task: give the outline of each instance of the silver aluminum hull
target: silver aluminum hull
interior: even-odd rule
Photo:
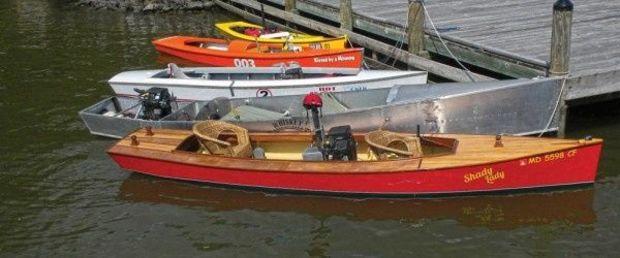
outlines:
[[[345,108],[330,108],[329,104],[324,107],[322,121],[326,128],[349,123],[355,131],[369,131],[382,127],[387,130],[400,131],[415,131],[418,124],[422,132],[492,134],[528,134],[558,130],[557,116],[554,112],[560,93],[561,80],[547,79],[539,80],[515,80],[477,83],[451,83],[416,85],[402,85],[387,89],[370,90],[361,92],[347,92],[331,93],[329,97],[334,99]],[[229,100],[232,107],[247,106],[271,111],[263,116],[226,115],[223,119],[243,126],[252,131],[297,130],[309,130],[310,126],[307,121],[305,113],[300,103],[303,96],[282,96],[278,97]],[[194,102],[184,106],[169,116],[159,121],[151,121],[103,117],[95,113],[97,104],[80,112],[81,116],[93,134],[119,138],[140,127],[149,126],[156,128],[191,128],[196,118],[205,102]]]

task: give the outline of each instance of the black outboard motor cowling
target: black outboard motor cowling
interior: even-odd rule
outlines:
[[[330,128],[326,137],[326,141],[324,147],[325,154],[327,154],[329,160],[345,160],[352,161],[357,160],[357,156],[356,143],[351,132],[351,125],[346,125],[344,126],[338,126]]]
[[[168,89],[164,88],[153,87],[146,90],[134,89],[139,95],[140,100],[142,107],[143,112],[141,118],[148,120],[157,120],[162,118],[168,115],[172,112],[172,107],[171,103],[174,99],[169,93]]]

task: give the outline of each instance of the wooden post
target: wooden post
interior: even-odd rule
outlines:
[[[569,65],[570,45],[572,21],[573,3],[569,0],[557,0],[553,6],[552,38],[551,43],[550,59],[549,76],[566,76],[569,72]]]
[[[353,28],[353,21],[352,0],[340,0],[340,27],[341,29],[345,29],[351,31]]]
[[[557,138],[565,138],[566,126],[568,117],[569,107],[566,101],[566,97],[571,87],[570,81],[565,77],[562,82],[562,91],[558,101],[560,101],[557,112],[558,112],[558,125]]]
[[[296,2],[296,0],[285,0],[284,3],[284,5],[285,11],[290,12],[297,13]]]
[[[549,76],[553,77],[562,76],[568,76],[569,72],[570,48],[572,21],[572,14],[574,6],[570,0],[557,0],[553,6],[552,34],[551,43],[550,57]],[[560,97],[558,129],[557,137],[561,138],[565,137],[566,126],[568,114],[568,106],[566,103],[565,98],[569,89],[568,85],[564,85],[564,89],[563,93]],[[569,84],[565,80],[564,84]]]
[[[558,113],[559,111],[558,124],[559,122],[557,136],[559,138],[565,138],[566,126],[568,115],[568,108],[569,108],[564,99],[564,96],[562,96],[562,102],[560,107],[559,108]],[[569,89],[565,89],[566,92]]]
[[[424,43],[424,32],[425,14],[423,8],[423,0],[409,0],[408,11],[407,23],[407,27],[408,51],[413,54],[429,58],[428,52],[425,50]]]

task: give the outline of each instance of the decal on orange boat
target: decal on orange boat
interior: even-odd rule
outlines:
[[[234,59],[233,62],[235,67],[256,67],[255,62],[253,59]]]
[[[355,56],[347,56],[339,55],[334,58],[335,57],[316,57],[314,58],[314,62],[318,63],[333,62],[355,61]]]
[[[494,184],[496,180],[501,180],[505,178],[505,172],[500,170],[501,171],[494,171],[493,168],[485,168],[480,171],[472,173],[465,174],[464,177],[464,183],[468,183],[479,180],[483,180],[488,184]]]

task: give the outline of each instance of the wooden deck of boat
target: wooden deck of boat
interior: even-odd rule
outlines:
[[[495,136],[489,135],[467,135],[446,134],[434,136],[458,139],[459,143],[455,154],[423,158],[420,168],[417,161],[409,160],[400,160],[396,162],[378,162],[377,166],[359,166],[360,163],[352,162],[331,162],[327,164],[319,162],[308,162],[306,166],[300,167],[298,161],[282,161],[274,162],[268,166],[270,170],[281,170],[302,172],[306,169],[310,169],[315,172],[334,172],[334,165],[342,166],[342,172],[376,172],[409,171],[420,169],[431,169],[462,166],[489,163],[522,158],[530,156],[556,152],[579,146],[600,143],[601,139],[594,139],[586,143],[573,139],[540,138],[530,137],[518,137],[506,136],[502,137],[503,147],[495,147]],[[148,136],[145,130],[141,129],[122,139],[117,145],[126,151],[137,150],[144,150],[160,152],[158,157],[163,157],[162,153],[170,153],[185,139],[191,135],[191,131],[187,131],[163,129],[153,129],[154,135]],[[248,169],[257,169],[255,162],[264,162],[260,160],[237,159],[239,164],[230,164],[232,160],[228,159],[220,162],[209,161],[208,165],[230,167],[242,167]],[[134,146],[131,139],[133,135],[137,136],[138,145]],[[290,136],[288,140],[294,140],[294,136]],[[196,159],[191,159],[191,162],[196,162]],[[378,168],[382,171],[372,171]]]
[[[128,146],[137,147],[141,149],[156,150],[156,151],[171,152],[176,149],[181,142],[189,136],[191,136],[192,132],[188,130],[158,129],[153,129],[154,134],[152,136],[148,135],[146,129],[139,129],[120,140],[116,145],[124,146]],[[132,145],[131,136],[136,136],[139,144],[136,146]]]

